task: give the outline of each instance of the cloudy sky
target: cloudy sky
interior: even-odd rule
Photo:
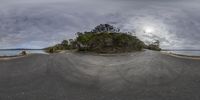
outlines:
[[[161,47],[165,49],[183,49],[187,48],[194,49],[200,49],[200,0],[0,0],[0,49],[11,48],[42,48],[48,46],[53,45],[65,39],[75,38],[75,32],[80,32],[89,31],[99,24],[108,23],[120,28],[123,31],[128,32],[132,32],[141,39],[147,43],[156,39],[161,40]]]

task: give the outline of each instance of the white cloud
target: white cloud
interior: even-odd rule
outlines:
[[[43,47],[54,44],[65,39],[74,37],[75,32],[82,31],[87,31],[92,29],[96,25],[103,23],[111,23],[121,28],[125,31],[134,31],[136,35],[145,40],[152,40],[152,38],[160,39],[161,43],[161,47],[166,48],[200,48],[200,43],[198,39],[200,38],[200,14],[197,13],[200,9],[197,5],[198,1],[189,2],[187,1],[176,0],[177,2],[171,1],[173,0],[162,2],[164,1],[152,0],[148,1],[144,0],[125,0],[127,1],[117,0],[100,1],[94,0],[27,0],[1,0],[0,8],[2,8],[0,11],[0,48],[6,48],[18,46],[21,47]],[[146,34],[142,28],[146,26],[154,27],[155,32],[151,34]]]

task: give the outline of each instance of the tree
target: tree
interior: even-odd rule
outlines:
[[[61,45],[65,48],[69,47],[68,46],[68,41],[67,40],[63,40],[61,43]]]
[[[138,51],[142,50],[142,49],[144,46],[144,42],[143,42],[136,37],[137,36],[132,36],[132,34],[130,33],[123,33],[118,31],[121,29],[118,29],[108,24],[101,24],[97,26],[91,32],[77,33],[78,36],[77,37],[75,40],[76,40],[77,46],[80,51],[90,51],[103,53],[107,53],[112,52],[112,53],[117,52],[121,52]]]
[[[76,49],[77,41],[76,41],[73,39],[69,39],[69,49]]]
[[[77,32],[76,35],[79,36],[83,35],[83,33],[79,32]]]
[[[160,45],[160,41],[158,40],[156,40],[153,44],[157,46],[158,48]]]
[[[91,31],[96,33],[103,32],[120,32],[120,29],[112,26],[113,25],[105,24],[101,24],[97,26]]]
[[[142,50],[145,46],[151,49],[156,49],[156,50],[160,49],[159,46],[160,41],[157,41],[148,46],[145,45],[143,41],[142,41],[138,38],[137,37],[132,35],[132,33],[126,33],[120,32],[120,29],[108,24],[101,24],[97,26],[90,32],[78,32],[76,33],[77,37],[74,39],[64,40],[59,44],[57,44],[51,47],[45,48],[46,51],[52,53],[58,52],[61,50],[73,49],[77,49],[80,51],[89,51],[101,53],[112,53],[123,52],[138,51]]]
[[[63,45],[68,45],[68,41],[66,40],[64,40],[60,43]]]
[[[152,43],[147,46],[147,49],[159,51],[161,50],[160,45],[160,41],[158,40],[154,40],[156,41]]]

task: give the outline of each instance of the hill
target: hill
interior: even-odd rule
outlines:
[[[79,51],[86,51],[100,53],[119,53],[135,51],[140,51],[144,48],[154,50],[161,50],[159,47],[159,42],[158,40],[154,43],[148,45],[148,46],[136,36],[134,36],[130,33],[122,32],[120,32],[120,29],[108,24],[101,24],[97,26],[91,31],[87,32],[78,32],[76,33],[77,37],[74,39],[67,40],[63,40],[61,43],[51,47],[45,48],[46,51],[52,53],[57,52],[61,50],[77,49]]]

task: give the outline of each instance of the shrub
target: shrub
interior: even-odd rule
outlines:
[[[22,55],[27,55],[27,52],[25,51],[23,51],[19,54]]]

